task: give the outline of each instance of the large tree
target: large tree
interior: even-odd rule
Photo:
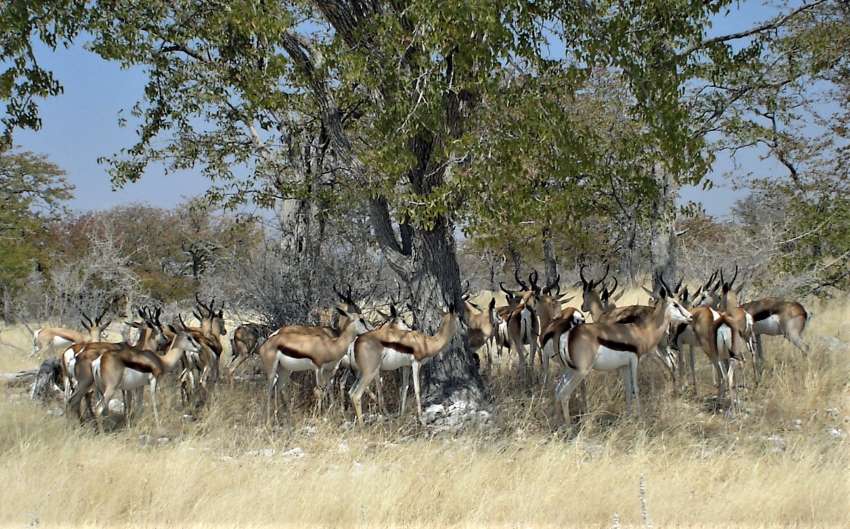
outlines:
[[[11,152],[0,152],[0,247],[0,289],[14,289],[34,268],[38,258],[43,257],[50,225],[64,210],[64,203],[71,198],[73,187],[66,180],[64,171],[44,156],[25,151]]]
[[[444,298],[459,306],[461,291],[454,237],[456,221],[492,216],[488,207],[506,194],[503,186],[489,186],[477,165],[487,159],[492,139],[480,137],[482,109],[515,107],[516,148],[534,147],[536,157],[553,157],[526,186],[526,166],[504,177],[519,191],[506,197],[516,204],[578,203],[578,211],[588,210],[589,189],[602,187],[599,156],[584,156],[585,128],[575,123],[569,112],[570,101],[595,67],[613,68],[629,89],[631,114],[640,117],[639,149],[656,178],[646,189],[647,196],[658,197],[663,178],[676,182],[698,180],[704,173],[703,141],[680,94],[692,79],[708,69],[720,70],[747,57],[729,44],[735,37],[706,39],[711,17],[734,2],[683,1],[511,2],[505,0],[465,3],[437,1],[322,0],[281,2],[269,0],[112,0],[107,2],[13,1],[2,12],[5,40],[12,44],[2,59],[14,59],[15,67],[5,74],[0,96],[10,103],[7,125],[37,126],[32,109],[26,102],[26,80],[39,70],[31,49],[37,36],[55,46],[83,27],[94,38],[89,47],[107,59],[146,67],[149,77],[143,99],[134,109],[140,141],[110,159],[116,184],[138,179],[151,161],[164,161],[169,168],[199,167],[217,182],[218,195],[250,196],[272,178],[288,197],[323,191],[331,202],[365,206],[373,236],[394,271],[407,287],[421,327],[434,331]],[[484,392],[474,361],[461,336],[425,373],[428,400],[479,399]],[[504,94],[506,65],[514,65],[543,97]],[[294,153],[311,168],[307,179],[275,179],[294,165]],[[664,192],[658,210],[663,213],[659,241],[671,233],[670,192]],[[505,222],[512,223],[517,208],[510,206]]]

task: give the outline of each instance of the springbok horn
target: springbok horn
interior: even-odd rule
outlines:
[[[739,268],[737,264],[735,266],[735,272],[733,277],[731,281],[730,282],[730,289],[735,282],[738,276]]]
[[[511,296],[515,296],[516,291],[513,291],[504,287],[504,282],[500,282],[499,284],[500,288],[506,295]]]
[[[560,275],[558,274],[551,284],[545,287],[542,292],[545,294],[549,294],[553,288],[555,288],[558,284],[560,279]]]
[[[583,271],[586,265],[582,264],[580,267],[580,279],[583,286],[583,287],[588,288],[589,283],[588,282],[584,276]],[[589,288],[592,288],[592,284],[591,284]]]
[[[105,315],[111,306],[107,305],[106,305],[103,310],[95,319],[95,325],[100,325],[102,319]]]
[[[610,268],[610,264],[606,262],[605,268],[605,272],[602,278],[596,282],[597,285],[601,283],[607,278]]]
[[[523,290],[529,290],[529,288],[527,284],[520,279],[518,274],[518,270],[515,270],[514,273],[516,282],[522,289]]]

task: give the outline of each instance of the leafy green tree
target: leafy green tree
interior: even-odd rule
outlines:
[[[65,212],[64,203],[72,197],[73,187],[65,180],[65,172],[42,155],[26,151],[0,153],[0,252],[0,289],[10,291],[16,289],[22,280],[30,274],[49,248],[49,224]]]
[[[483,2],[326,0],[279,2],[264,0],[199,0],[191,2],[120,0],[69,5],[58,0],[15,4],[24,13],[9,25],[23,36],[10,54],[27,62],[33,26],[46,27],[52,39],[73,36],[64,22],[72,19],[94,37],[90,49],[125,66],[144,65],[150,74],[143,99],[133,110],[139,125],[139,142],[110,159],[116,184],[138,179],[151,162],[164,161],[170,169],[198,167],[234,196],[254,193],[294,161],[287,148],[312,123],[333,157],[332,178],[295,180],[295,192],[319,181],[334,203],[366,206],[373,235],[391,268],[408,287],[422,327],[432,332],[439,320],[442,297],[459,304],[460,281],[453,234],[456,223],[463,220],[480,231],[499,222],[490,212],[499,205],[502,222],[513,225],[521,218],[555,210],[568,203],[579,213],[592,209],[598,190],[610,184],[600,170],[604,160],[592,146],[593,130],[570,115],[569,106],[594,68],[608,68],[619,75],[629,94],[629,113],[639,123],[626,146],[644,161],[635,192],[654,200],[660,251],[674,242],[675,189],[680,183],[699,181],[705,173],[704,137],[716,119],[694,120],[693,102],[681,97],[694,80],[739,67],[759,46],[731,46],[737,35],[706,39],[711,18],[734,2],[648,0],[631,2],[515,2],[488,0]],[[425,374],[429,400],[481,398],[483,390],[472,356],[458,340]],[[500,109],[517,117],[497,132],[512,135],[500,142],[480,135],[486,109]],[[495,143],[506,168],[498,185],[487,185],[485,168]],[[515,64],[524,76],[520,90],[505,90],[505,68]],[[254,169],[247,177],[232,170],[241,164]],[[546,51],[553,45],[563,48],[563,56],[554,57]],[[17,83],[21,70],[10,74]],[[513,159],[513,152],[530,153]]]

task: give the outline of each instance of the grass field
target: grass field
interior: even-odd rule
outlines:
[[[850,527],[850,392],[847,385],[850,374],[850,305],[813,306],[816,315],[805,334],[813,349],[806,359],[780,338],[766,338],[767,368],[762,385],[743,389],[744,411],[732,420],[713,410],[709,399],[673,398],[660,369],[649,361],[641,365],[642,418],[625,416],[622,392],[616,377],[596,374],[590,378],[589,415],[578,432],[556,432],[550,425],[551,391],[521,391],[506,365],[489,379],[493,392],[494,421],[491,426],[457,435],[430,435],[409,415],[375,422],[357,430],[337,407],[324,417],[312,417],[306,403],[295,409],[292,419],[270,429],[263,422],[262,386],[246,382],[219,388],[208,409],[190,421],[182,415],[173,385],[164,385],[163,428],[157,431],[148,412],[134,425],[101,436],[65,417],[30,401],[22,389],[0,388],[0,525],[19,527],[307,526],[314,527],[646,527]],[[0,371],[34,367],[39,361],[28,358],[29,336],[15,328],[0,332]],[[701,396],[712,394],[710,371],[702,353],[698,357]],[[298,384],[290,391],[298,401]]]

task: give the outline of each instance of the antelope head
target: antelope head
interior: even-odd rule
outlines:
[[[590,312],[593,298],[598,296],[594,289],[607,278],[610,267],[606,262],[605,271],[602,278],[596,281],[592,279],[588,280],[584,277],[584,272],[585,265],[581,265],[579,272],[583,293],[583,302],[581,308],[582,312]]]

